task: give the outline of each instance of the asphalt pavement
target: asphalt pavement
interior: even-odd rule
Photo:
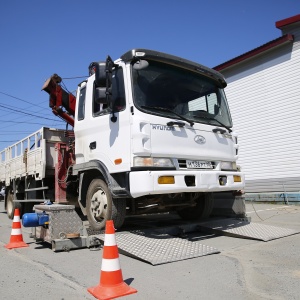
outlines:
[[[218,249],[220,253],[154,266],[148,263],[120,254],[120,262],[124,281],[139,291],[122,299],[149,299],[153,300],[168,299],[220,299],[224,300],[229,299],[300,299],[300,235],[296,234],[267,242],[216,235],[201,235],[201,243]],[[97,286],[100,280],[102,256],[103,250],[87,249],[72,250],[68,252],[54,252],[48,243],[36,243],[30,236],[30,228],[22,228],[23,239],[30,247],[9,250],[4,247],[10,240],[12,221],[8,219],[4,210],[3,200],[0,202],[0,300],[27,299],[73,300],[80,299],[96,299],[86,291],[90,287]],[[300,206],[293,206],[247,203],[247,215],[251,218],[252,222],[292,229],[300,231]]]

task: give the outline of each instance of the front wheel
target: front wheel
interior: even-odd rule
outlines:
[[[126,213],[126,199],[114,199],[111,194],[106,184],[101,178],[97,178],[92,180],[89,186],[87,193],[86,201],[87,217],[90,225],[93,230],[100,230],[104,228],[107,220],[113,220],[115,228],[119,228],[123,225]]]
[[[18,202],[14,202],[14,197],[11,189],[9,189],[7,193],[6,204],[6,211],[9,218],[9,219],[13,219],[14,217],[14,212],[16,208],[19,208],[20,210],[20,215],[22,212],[22,204]]]
[[[190,194],[190,197],[194,197],[196,199],[192,199],[196,202],[196,206],[188,207],[177,211],[178,214],[182,219],[187,220],[192,220],[208,218],[211,214],[214,206],[214,201],[213,194],[211,193],[202,193],[198,194]]]

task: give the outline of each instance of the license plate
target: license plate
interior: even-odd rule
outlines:
[[[213,169],[213,166],[211,162],[205,161],[195,161],[187,160],[186,162],[187,168],[191,168],[208,169]]]

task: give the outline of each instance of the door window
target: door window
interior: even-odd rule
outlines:
[[[85,106],[86,90],[86,86],[81,89],[80,90],[79,100],[78,109],[78,120],[83,120],[85,116]]]

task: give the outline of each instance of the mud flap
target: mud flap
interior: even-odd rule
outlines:
[[[234,192],[230,191],[232,192],[225,192],[215,193],[213,194],[214,198],[214,207],[211,216],[233,217],[244,218],[246,215],[245,198],[243,193],[242,192],[236,193],[238,192]]]

